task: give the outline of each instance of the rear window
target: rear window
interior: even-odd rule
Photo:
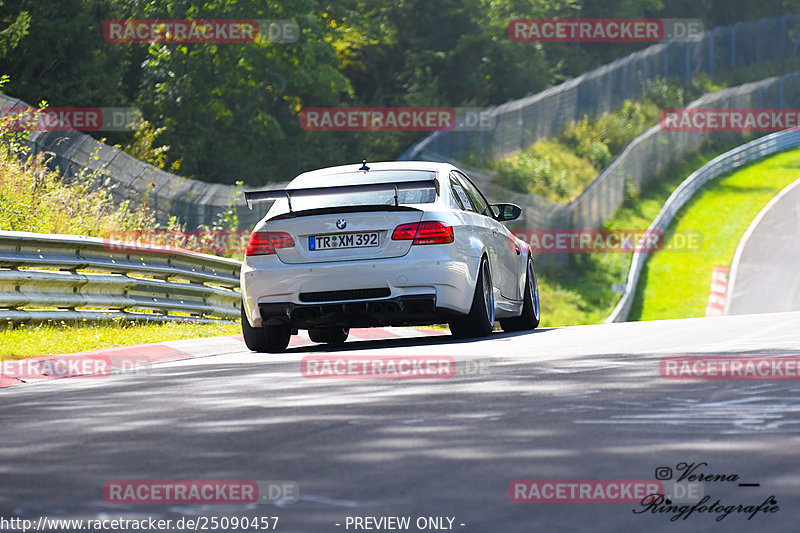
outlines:
[[[293,183],[288,187],[293,189],[336,186],[372,184],[425,180],[434,179],[437,175],[433,172],[421,171],[371,171],[367,174],[362,173],[327,176],[312,180],[303,180],[298,183]],[[375,205],[395,205],[394,191],[380,191],[378,192],[349,192],[299,197],[292,197],[292,210],[296,211],[332,207],[341,207]],[[429,188],[425,189],[398,191],[398,204],[403,205],[424,204],[436,202],[436,192]],[[287,199],[281,199],[276,201],[270,210],[271,217],[289,211]]]

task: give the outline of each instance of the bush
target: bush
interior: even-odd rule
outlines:
[[[0,126],[0,230],[87,235],[102,237],[117,231],[153,229],[157,226],[153,213],[144,205],[136,207],[127,201],[115,206],[108,184],[101,172],[83,169],[66,184],[57,172],[50,170],[47,165],[49,153],[40,153],[32,157],[23,141],[27,133],[10,130],[8,122]]]
[[[497,172],[495,183],[517,192],[527,193],[532,192],[556,202],[573,199],[596,174],[596,170],[587,159],[580,158],[571,150],[559,142],[543,140],[524,150],[518,151],[507,158],[490,162],[489,166]]]
[[[686,95],[684,89],[677,85],[671,83],[666,79],[658,76],[655,80],[651,80],[647,82],[644,94],[645,98],[652,102],[661,109],[680,108],[684,106],[686,101]]]
[[[604,143],[595,140],[589,147],[585,155],[591,162],[594,167],[598,169],[601,169],[607,166],[612,160],[612,156],[609,147]]]
[[[560,136],[554,139],[539,140],[527,149],[518,151],[508,157],[489,162],[488,166],[498,171],[495,182],[517,192],[534,192],[556,202],[574,199],[624,148],[627,144],[659,120],[662,108],[683,107],[688,100],[718,89],[707,76],[700,75],[687,88],[662,78],[648,82],[643,101],[637,102],[626,100],[617,111],[603,113],[593,121],[586,116],[569,124]],[[636,191],[625,191],[630,196]]]
[[[0,150],[0,230],[86,235],[102,237],[120,231],[153,229],[156,225],[152,212],[144,207],[134,207],[129,200],[115,206],[106,182],[104,187],[96,188],[95,181],[99,176],[86,172],[79,173],[70,183],[65,183],[58,174],[47,167],[44,153],[20,162],[3,144]]]
[[[569,147],[573,148],[578,155],[582,155],[588,150],[592,143],[598,142],[602,142],[602,134],[589,120],[587,115],[583,119],[573,122],[568,126],[560,136],[560,140]]]

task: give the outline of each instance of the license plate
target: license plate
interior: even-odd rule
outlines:
[[[329,235],[318,235],[309,237],[309,250],[312,251],[335,249],[373,247],[379,246],[379,232],[369,232],[367,233],[335,234]]]

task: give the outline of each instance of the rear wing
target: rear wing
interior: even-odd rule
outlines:
[[[362,192],[394,192],[394,205],[398,206],[398,195],[399,191],[422,190],[439,190],[436,178],[423,180],[394,182],[389,183],[354,185],[334,186],[298,189],[281,189],[248,191],[244,193],[248,208],[252,210],[252,203],[286,198],[288,203],[289,211],[292,212],[292,198],[297,198],[331,194],[350,194]]]

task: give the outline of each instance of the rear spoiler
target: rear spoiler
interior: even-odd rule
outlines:
[[[244,193],[248,208],[252,210],[252,203],[286,198],[289,206],[289,211],[292,212],[291,198],[296,198],[330,194],[349,194],[363,192],[394,192],[394,205],[398,207],[398,192],[413,190],[438,190],[436,179],[425,179],[427,180],[406,181],[376,184],[352,185],[322,187],[298,189],[281,189],[248,191]]]

